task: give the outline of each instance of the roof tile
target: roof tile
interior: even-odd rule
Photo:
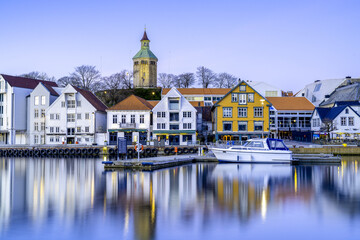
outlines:
[[[304,97],[266,97],[267,100],[278,110],[306,110],[313,111],[315,107],[309,100]]]

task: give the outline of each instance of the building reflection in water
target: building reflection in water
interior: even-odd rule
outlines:
[[[250,224],[250,219],[258,219],[265,223],[269,214],[279,209],[283,203],[295,200],[310,205],[315,203],[317,208],[331,208],[350,215],[359,212],[360,190],[360,178],[358,168],[358,161],[344,161],[341,166],[303,166],[247,164],[194,164],[151,172],[143,172],[123,170],[115,171],[104,171],[100,159],[6,159],[2,158],[0,168],[0,234],[4,234],[12,227],[17,224],[33,225],[39,227],[46,226],[49,219],[56,219],[56,224],[69,226],[75,229],[86,218],[94,218],[85,222],[94,225],[94,229],[102,223],[109,225],[124,237],[140,239],[154,239],[157,234],[157,229],[175,226],[190,227],[199,224],[205,229],[216,219],[233,220],[245,225]],[[23,221],[14,221],[15,217]]]

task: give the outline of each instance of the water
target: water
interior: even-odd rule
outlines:
[[[104,171],[100,159],[0,159],[0,239],[187,239],[316,239],[360,239],[360,183],[359,158],[344,158],[340,166],[306,166],[231,164],[194,164],[151,172],[121,171]]]

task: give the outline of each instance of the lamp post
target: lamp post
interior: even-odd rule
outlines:
[[[264,138],[264,103],[265,99],[261,99],[260,102],[261,100],[262,108],[262,118],[263,122],[262,131],[262,138]]]

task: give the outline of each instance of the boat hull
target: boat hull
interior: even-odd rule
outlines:
[[[219,162],[245,163],[290,163],[292,159],[292,151],[274,150],[233,150],[229,149],[213,148],[212,151],[215,155]]]

